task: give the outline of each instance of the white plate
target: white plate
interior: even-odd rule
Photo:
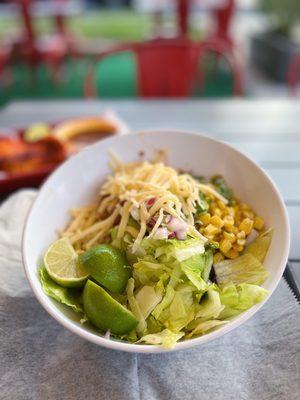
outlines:
[[[210,176],[217,173],[224,176],[236,195],[249,204],[266,222],[267,226],[275,228],[271,246],[264,264],[271,274],[263,286],[272,294],[282,276],[288,256],[290,237],[287,213],[282,199],[274,184],[261,168],[247,157],[229,145],[195,133],[170,130],[170,131],[151,131],[110,138],[101,141],[87,148],[65,162],[50,176],[41,189],[28,216],[23,237],[23,259],[28,280],[36,297],[45,309],[61,324],[75,333],[90,341],[108,348],[132,352],[155,353],[167,351],[157,346],[139,345],[103,338],[91,328],[79,323],[77,315],[43,293],[38,277],[38,271],[44,252],[52,241],[56,239],[56,230],[64,227],[69,218],[68,210],[73,207],[82,205],[90,201],[98,192],[101,184],[110,172],[108,166],[109,150],[113,150],[124,162],[135,161],[140,158],[141,151],[145,154],[145,158],[151,160],[157,151],[161,149],[167,150],[169,164],[173,166],[198,175]],[[263,303],[253,307],[227,324],[212,332],[201,337],[178,343],[173,350],[189,348],[213,340],[238,327],[256,313]]]

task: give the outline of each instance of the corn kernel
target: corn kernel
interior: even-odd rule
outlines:
[[[226,257],[233,259],[238,257],[239,255],[240,254],[236,251],[232,249],[231,251],[230,249],[230,251],[226,253]]]
[[[219,232],[219,228],[218,228],[215,226],[211,224],[210,224],[204,229],[205,235],[214,235]]]
[[[228,233],[232,233],[236,234],[238,232],[238,228],[236,226],[224,223],[226,224],[224,224],[224,228]]]
[[[251,231],[253,226],[253,220],[249,219],[250,218],[246,218],[240,223],[239,228],[240,232],[241,231],[243,230],[247,236]]]
[[[228,215],[224,217],[224,223],[227,224],[233,225],[234,224],[234,220],[233,216],[229,215]]]
[[[220,216],[222,216],[222,212],[220,208],[215,208],[215,210],[213,212],[214,216],[222,217]]]
[[[230,216],[234,216],[235,214],[235,209],[232,207],[227,207],[227,211]]]
[[[239,246],[244,246],[246,241],[245,239],[239,239],[238,238],[237,243]]]
[[[239,252],[243,251],[244,247],[245,246],[242,246],[236,243],[236,244],[233,245],[233,250]]]
[[[251,211],[243,211],[243,216],[247,218],[253,219],[254,217],[254,213]]]
[[[218,252],[214,255],[213,259],[215,264],[216,264],[224,260],[224,256],[219,252]]]
[[[214,212],[217,207],[217,205],[215,201],[212,201],[210,204],[210,211],[213,212]]]
[[[210,223],[211,215],[208,213],[203,213],[205,214],[201,214],[199,217],[199,219],[203,224],[205,226],[206,226]]]
[[[224,224],[223,220],[218,216],[216,215],[214,215],[211,219],[210,223],[219,228],[221,228]]]
[[[234,234],[233,233],[229,233],[225,231],[224,230],[223,235],[224,239],[226,239],[233,243],[234,241],[235,243],[236,238]]]
[[[233,217],[229,216],[226,216],[224,219],[224,227],[226,231],[230,232],[234,231],[232,229],[234,225],[234,221]]]
[[[242,229],[241,231],[237,233],[237,238],[240,239],[244,239],[246,235],[244,231]]]
[[[224,210],[222,211],[226,210],[227,207],[226,206],[223,202],[219,200],[217,203],[218,207],[222,210]]]
[[[254,222],[253,227],[258,230],[261,230],[264,226],[264,220],[261,218],[257,216],[254,218]]]
[[[223,239],[220,243],[220,250],[224,253],[226,254],[231,249],[232,245],[232,244],[229,240]]]

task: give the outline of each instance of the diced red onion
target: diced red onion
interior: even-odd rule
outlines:
[[[131,215],[133,219],[136,219],[134,220],[139,221],[139,211],[137,207],[136,206],[132,206],[130,212]]]
[[[172,239],[176,237],[176,236],[175,232],[171,232],[170,234],[169,232],[168,239]]]
[[[157,219],[154,215],[147,223],[147,226],[151,228],[152,226],[153,228],[155,224],[157,220]]]
[[[150,207],[155,203],[156,199],[154,198],[150,198],[147,202],[147,207]]]
[[[181,230],[176,231],[176,238],[179,240],[185,240],[187,237],[187,229],[185,228],[183,229],[179,229]]]
[[[172,216],[170,220],[167,224],[168,229],[173,232],[176,232],[180,230],[187,229],[187,224],[183,221],[177,218]]]
[[[169,232],[168,232],[167,228],[165,228],[161,227],[163,228],[158,228],[155,233],[154,232],[153,238],[159,240],[168,239]]]

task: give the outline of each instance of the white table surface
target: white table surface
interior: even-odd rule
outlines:
[[[292,242],[290,254],[291,265],[300,282],[300,101],[284,100],[231,100],[179,100],[167,101],[155,100],[147,101],[143,100],[83,101],[36,101],[14,102],[0,111],[0,128],[20,126],[39,121],[54,121],[74,116],[87,115],[94,115],[108,109],[116,111],[132,130],[139,130],[153,128],[175,128],[202,132],[230,143],[247,154],[264,168],[275,181],[283,195],[290,217],[292,236]]]

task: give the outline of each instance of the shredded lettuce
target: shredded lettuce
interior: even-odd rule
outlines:
[[[137,342],[139,343],[143,342],[147,344],[156,345],[162,345],[164,348],[169,349],[173,347],[175,347],[174,346],[178,340],[184,336],[184,332],[176,333],[173,332],[167,329],[164,329],[164,330],[158,333],[150,334],[144,336]]]
[[[158,321],[160,317],[160,316],[164,309],[168,307],[171,303],[173,300],[175,295],[175,291],[173,287],[170,285],[168,285],[166,291],[165,295],[160,303],[156,306],[152,312],[152,314]]]
[[[270,229],[262,233],[248,245],[245,249],[244,254],[250,254],[252,255],[258,260],[262,263],[263,262],[265,258],[271,243],[273,233],[273,229]]]
[[[194,287],[188,283],[184,283],[179,285],[176,290],[172,301],[168,307],[164,309],[159,318],[159,321],[163,323],[165,327],[175,332],[181,331],[188,323],[194,319],[195,315],[195,306],[193,297]]]
[[[203,262],[202,264],[203,259],[202,255],[196,255],[186,260],[181,263],[181,267],[186,276],[193,284],[198,290],[204,290],[208,287],[206,283],[202,278],[203,266]]]
[[[220,291],[220,295],[221,303],[225,306],[224,310],[220,314],[219,318],[224,319],[233,317],[250,308],[254,305],[265,300],[268,294],[268,291],[260,286],[244,283],[237,285],[231,283],[226,286]]]
[[[126,291],[128,299],[129,307],[133,314],[137,319],[139,322],[137,327],[136,330],[138,334],[142,334],[146,331],[147,327],[147,325],[142,311],[140,308],[139,304],[134,295],[134,287],[135,283],[133,277],[128,280]]]
[[[255,285],[259,285],[263,283],[269,275],[267,271],[258,259],[251,254],[247,253],[235,259],[231,260],[225,260],[221,262],[214,265],[217,283],[222,286],[223,286],[231,282],[235,284],[246,283]]]
[[[211,269],[213,261],[213,257],[212,252],[209,250],[204,253],[196,255],[187,259],[180,264],[183,271],[187,277],[195,286],[199,290],[205,290],[207,287],[207,283]]]
[[[196,255],[204,253],[205,249],[204,247],[204,243],[201,239],[197,238],[189,238],[185,240],[177,240],[175,239],[164,241],[168,243],[162,246],[158,247],[155,254],[157,258],[163,256],[163,259],[168,261],[172,258],[180,262],[188,259]]]
[[[210,331],[219,326],[227,323],[229,321],[220,320],[214,319],[216,320],[212,320],[204,321],[200,320],[196,325],[196,327],[185,337],[188,338],[189,338],[193,336],[197,336],[202,335]]]
[[[215,286],[211,286],[213,287],[209,288],[201,300],[200,304],[197,307],[196,318],[204,318],[209,319],[218,317],[225,307],[221,302],[219,291],[215,290]]]
[[[147,333],[149,334],[161,332],[163,329],[163,325],[152,315],[150,315],[147,319]]]
[[[40,267],[39,274],[41,283],[43,290],[46,294],[54,299],[59,302],[67,306],[72,308],[76,312],[83,313],[83,309],[79,301],[79,295],[75,296],[77,292],[73,289],[73,290],[62,287],[52,280],[47,271],[45,267]]]
[[[158,304],[162,299],[162,293],[160,289],[152,286],[144,286],[137,292],[136,296],[136,300],[142,313],[144,318],[145,318],[146,320],[153,310]]]
[[[203,281],[204,280],[206,283],[209,279],[210,275],[213,264],[213,253],[211,249],[207,249],[203,255],[204,259],[204,266],[202,274]]]
[[[155,258],[160,262],[165,263],[174,260],[181,262],[195,255],[204,253],[205,251],[204,243],[202,239],[198,238],[189,237],[188,239],[184,240],[171,239],[165,240],[148,239],[146,238],[143,239],[138,250],[142,254],[140,255],[146,254],[151,256]]]
[[[151,256],[145,256],[144,258],[133,264],[133,278],[137,281],[139,285],[146,285],[150,284],[150,285],[154,284],[164,277],[164,275],[166,279],[169,276],[164,273],[170,274],[173,270],[162,263],[159,263],[156,259]]]

